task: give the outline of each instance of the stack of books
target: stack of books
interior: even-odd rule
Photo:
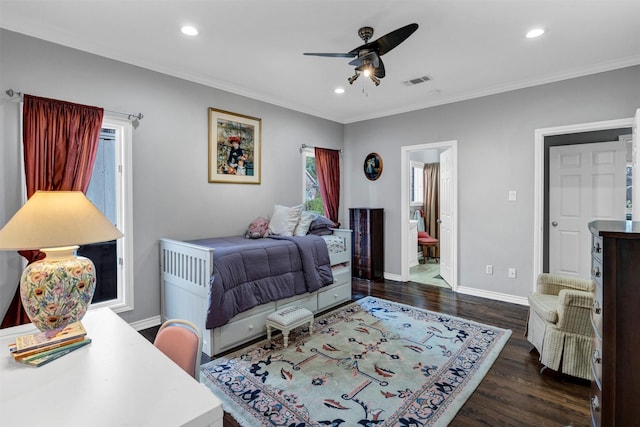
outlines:
[[[48,363],[90,343],[91,339],[87,337],[87,333],[81,322],[78,321],[60,329],[45,331],[17,337],[15,343],[9,344],[9,350],[15,360],[25,364],[38,367]]]

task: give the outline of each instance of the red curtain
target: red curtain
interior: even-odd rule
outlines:
[[[86,193],[90,180],[96,156],[104,110],[100,108],[28,95],[24,95],[23,116],[23,133],[24,159],[27,193],[29,199],[37,190],[52,191],[82,191]],[[22,307],[18,288],[1,324],[0,329],[31,322]],[[43,258],[44,254],[36,250],[20,251],[29,263]]]
[[[337,228],[339,226],[338,217],[340,193],[340,164],[339,151],[335,150],[319,148],[315,148],[315,152],[316,170],[322,199],[324,207],[325,216],[334,222]]]

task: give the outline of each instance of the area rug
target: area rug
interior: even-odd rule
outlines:
[[[201,380],[222,400],[224,410],[229,413],[243,426],[279,426],[296,427],[319,426],[447,426],[484,377],[511,335],[511,331],[372,297],[367,297],[315,320],[311,337],[304,326],[292,331],[289,338],[289,346],[285,349],[280,335],[201,366]]]

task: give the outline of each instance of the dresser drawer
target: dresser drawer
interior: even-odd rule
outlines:
[[[602,401],[602,394],[595,381],[592,381],[591,385],[590,398],[590,405],[591,425],[594,427],[601,427]]]
[[[593,235],[592,233],[592,246],[591,251],[593,256],[599,260],[601,263],[602,261],[603,243],[603,240],[601,236]]]
[[[603,359],[602,342],[600,338],[594,334],[592,341],[591,366],[592,371],[593,381],[597,383],[599,389],[602,389],[603,379],[602,377],[603,373],[602,369],[603,363]]]
[[[602,329],[603,307],[603,296],[602,273],[603,273],[601,261],[594,256],[592,259],[592,279],[595,285],[593,306],[592,309],[592,320],[593,328],[598,336],[602,341]]]

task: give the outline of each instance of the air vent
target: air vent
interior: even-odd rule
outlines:
[[[432,80],[429,76],[424,76],[422,77],[415,78],[404,82],[402,83],[406,86],[411,86],[422,83]]]

